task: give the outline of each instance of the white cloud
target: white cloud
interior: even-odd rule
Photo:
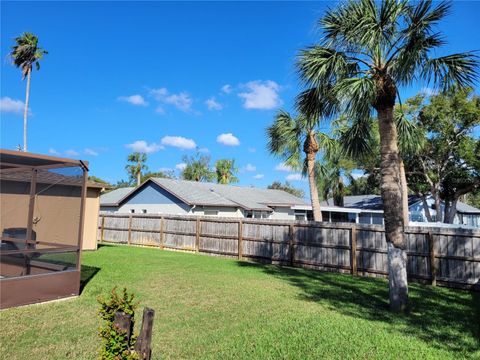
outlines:
[[[141,95],[135,94],[136,95],[126,96],[122,96],[118,97],[118,100],[130,103],[131,104],[137,106],[146,106],[149,104],[145,100]]]
[[[215,97],[211,97],[205,101],[205,103],[207,106],[208,110],[214,111],[218,111],[223,109],[223,106],[215,100]]]
[[[278,93],[281,87],[275,82],[270,80],[264,81],[256,80],[258,81],[252,81],[245,84],[241,86],[247,90],[237,95],[244,100],[243,107],[247,109],[259,109],[266,110],[275,108],[281,105],[282,103]]]
[[[94,150],[89,148],[85,148],[84,151],[85,154],[87,155],[94,156],[98,156],[99,154],[98,152]]]
[[[240,143],[239,139],[236,137],[231,133],[225,133],[217,136],[217,142],[221,143],[228,146],[238,146]]]
[[[253,176],[253,178],[259,180],[257,179],[262,179],[264,178],[264,174],[255,174],[257,175]]]
[[[175,167],[178,170],[183,171],[187,165],[186,163],[178,163],[180,164],[176,164]]]
[[[226,94],[230,94],[232,91],[233,90],[231,85],[227,84],[226,83],[223,87],[222,85],[221,91]]]
[[[364,177],[368,177],[367,176],[365,173],[361,172],[352,172],[351,174],[352,178],[356,180],[357,179]]]
[[[303,179],[302,175],[299,173],[293,173],[295,174],[291,174],[287,176],[286,175],[286,180],[289,181],[302,181]]]
[[[201,153],[209,153],[210,151],[208,148],[204,147],[200,148],[198,148],[197,151]]]
[[[156,152],[164,148],[160,145],[155,143],[148,144],[146,141],[142,140],[138,140],[130,144],[124,146],[128,148],[135,152],[146,153],[151,153]]]
[[[193,100],[187,92],[182,92],[175,94],[170,94],[166,88],[161,88],[157,89],[151,89],[150,94],[158,101],[165,104],[171,105],[182,111],[186,112],[190,112],[192,111],[191,107],[193,103]]]
[[[161,106],[159,106],[155,109],[155,113],[160,114],[158,115],[162,115],[166,114],[166,112]]]
[[[289,172],[293,171],[293,169],[292,167],[288,165],[283,162],[281,163],[279,163],[275,168],[276,171],[284,171]]]
[[[256,167],[249,163],[245,166],[245,171],[249,172],[253,172],[256,171]]]
[[[57,150],[53,148],[49,148],[48,152],[53,155],[60,155],[60,154]]]
[[[196,142],[195,144],[194,140],[179,136],[166,136],[162,138],[161,143],[164,145],[176,147],[183,149],[194,149],[196,146]]]
[[[78,156],[79,154],[78,152],[72,149],[69,149],[65,151],[65,155],[75,157],[73,156]]]
[[[168,173],[166,172],[172,172],[173,170],[172,168],[164,167],[160,168],[157,170],[160,172]]]
[[[9,97],[4,97],[0,99],[0,111],[3,112],[10,113],[19,114],[23,113],[25,105],[21,100],[15,100]]]
[[[420,92],[424,95],[428,97],[429,97],[433,96],[438,95],[438,91],[432,88],[426,87],[422,87],[424,88],[421,88]]]

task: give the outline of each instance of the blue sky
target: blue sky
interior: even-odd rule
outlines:
[[[271,123],[277,108],[291,111],[292,100],[300,89],[293,64],[297,50],[314,43],[318,36],[314,25],[328,5],[335,5],[328,2],[198,2],[191,3],[150,2],[1,2],[1,148],[13,149],[22,142],[22,104],[25,94],[25,83],[21,81],[20,71],[12,66],[7,57],[14,37],[25,31],[31,31],[39,36],[41,46],[50,51],[42,62],[42,68],[32,76],[29,128],[29,151],[84,159],[89,161],[91,173],[111,182],[128,178],[124,170],[127,155],[134,150],[148,151],[148,166],[151,171],[179,168],[183,155],[193,155],[197,148],[211,156],[213,161],[219,158],[235,158],[240,170],[240,184],[264,187],[276,180],[284,181],[288,177],[295,186],[307,189],[307,183],[295,174],[279,167],[280,160],[274,158],[266,151],[265,128]],[[480,49],[480,37],[477,33],[480,2],[454,2],[452,13],[441,25],[449,43],[443,51],[452,52]],[[408,89],[402,89],[402,98],[413,95],[423,87],[419,85]]]

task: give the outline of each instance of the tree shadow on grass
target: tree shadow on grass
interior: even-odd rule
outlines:
[[[409,311],[405,314],[396,314],[389,311],[388,283],[385,279],[369,278],[297,268],[284,267],[247,262],[238,262],[239,267],[254,267],[268,274],[285,281],[301,290],[300,297],[305,300],[317,302],[330,309],[349,316],[375,321],[382,321],[393,325],[390,330],[417,337],[428,343],[434,342],[435,346],[450,351],[474,352],[480,349],[480,293],[432,287],[414,283],[409,284]]]
[[[80,294],[82,294],[83,290],[90,280],[92,280],[95,275],[101,270],[97,267],[84,265],[82,263],[81,268],[80,289]]]

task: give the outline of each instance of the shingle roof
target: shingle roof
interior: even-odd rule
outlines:
[[[237,207],[249,210],[259,210],[272,211],[271,206],[282,206],[305,205],[307,204],[304,200],[286,192],[281,190],[266,189],[228,185],[163,178],[151,178],[150,180],[154,182],[189,205]],[[123,193],[123,199],[129,193]],[[122,199],[116,196],[117,201]],[[104,197],[112,193],[112,192],[104,195]],[[101,197],[101,203],[103,206],[103,201]]]
[[[349,208],[355,208],[365,210],[383,210],[383,203],[382,199],[380,195],[358,195],[354,196],[344,196],[344,207]],[[459,201],[457,204],[457,211],[461,213],[473,213],[480,214],[480,210],[467,204],[463,203]],[[410,194],[409,199],[409,206],[421,200],[419,197]],[[328,204],[325,200],[321,204],[322,206],[333,205],[333,200],[329,199]]]
[[[114,205],[118,205],[119,201],[126,197],[129,193],[135,189],[135,187],[126,187],[124,188],[119,188],[104,194],[100,196],[100,205],[103,206]]]

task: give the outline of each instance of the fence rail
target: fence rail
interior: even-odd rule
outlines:
[[[100,214],[98,224],[98,240],[104,242],[146,246],[189,251],[263,261],[293,266],[310,267],[331,271],[348,272],[355,275],[383,277],[388,276],[387,263],[387,246],[383,227],[375,225],[340,223],[324,223],[301,221],[264,220],[183,216],[158,215]],[[406,232],[406,248],[408,257],[407,270],[409,278],[430,284],[480,290],[480,230],[412,227],[407,227]]]

